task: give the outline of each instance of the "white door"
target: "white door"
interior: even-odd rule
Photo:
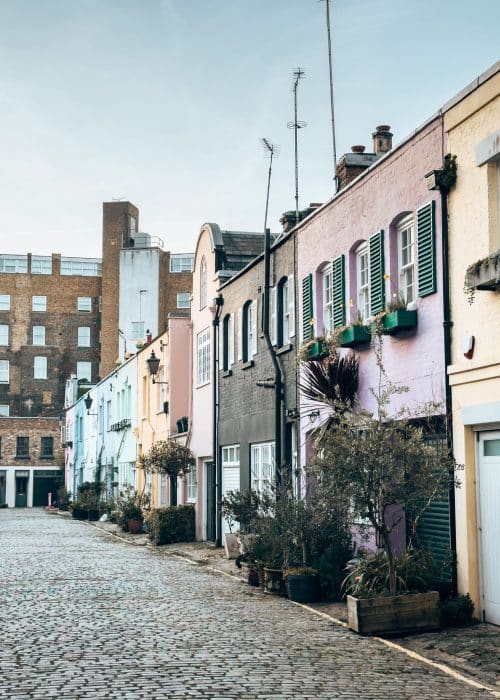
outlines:
[[[482,604],[486,621],[500,626],[500,432],[486,432],[480,434],[478,463],[479,535],[481,570]]]

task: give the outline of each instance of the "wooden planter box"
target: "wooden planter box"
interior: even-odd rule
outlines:
[[[355,347],[362,344],[369,343],[371,340],[371,332],[369,328],[365,326],[354,325],[348,327],[343,331],[340,339],[342,347]]]
[[[386,334],[394,334],[403,330],[410,330],[417,327],[417,314],[416,310],[406,310],[402,309],[388,313],[384,316],[382,321],[383,331]]]
[[[308,353],[308,359],[314,359],[318,360],[323,358],[328,355],[328,350],[324,342],[320,340],[313,343],[310,347]]]
[[[440,628],[440,617],[439,594],[436,590],[431,592],[363,599],[347,596],[348,623],[349,628],[361,634],[368,635],[395,635],[412,632],[436,630]]]

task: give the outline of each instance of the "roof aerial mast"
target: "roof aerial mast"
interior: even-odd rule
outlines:
[[[299,220],[299,199],[298,176],[298,130],[307,126],[307,122],[298,120],[297,97],[297,92],[299,81],[305,76],[305,72],[299,67],[293,73],[294,80],[293,84],[294,102],[294,121],[288,122],[287,127],[294,130],[295,162],[295,205],[296,219],[295,223],[298,224]]]

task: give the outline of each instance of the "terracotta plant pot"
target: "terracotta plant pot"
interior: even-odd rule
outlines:
[[[128,521],[128,531],[132,534],[138,534],[142,532],[143,522],[142,520],[136,519],[132,519]]]

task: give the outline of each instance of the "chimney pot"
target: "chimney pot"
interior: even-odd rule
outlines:
[[[355,153],[364,153],[365,149],[365,146],[363,145],[355,145],[351,147],[352,152]]]
[[[390,125],[380,125],[375,127],[375,131],[372,133],[373,141],[373,150],[376,155],[381,155],[388,152],[392,149],[392,139],[393,135],[390,131]]]

